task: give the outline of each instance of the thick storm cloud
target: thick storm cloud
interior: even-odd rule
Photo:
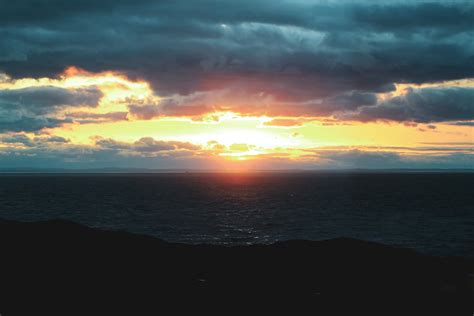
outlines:
[[[370,93],[393,90],[393,83],[421,83],[474,77],[474,5],[470,2],[439,1],[430,3],[401,1],[380,2],[322,1],[271,1],[267,0],[209,1],[23,1],[0,1],[0,70],[14,77],[53,77],[72,64],[90,71],[117,70],[150,81],[159,96],[186,95],[206,91],[219,91],[223,89],[238,89],[250,95],[267,94],[277,101],[298,103],[327,98],[347,105],[348,101],[341,97],[353,93],[368,97]],[[316,102],[312,106],[326,106]]]

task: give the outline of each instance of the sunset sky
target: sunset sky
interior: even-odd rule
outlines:
[[[470,1],[309,1],[303,0],[163,1],[6,1],[0,0],[0,168],[128,168],[236,170],[277,169],[414,168],[474,168],[474,3]]]

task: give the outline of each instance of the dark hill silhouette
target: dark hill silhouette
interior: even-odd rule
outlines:
[[[267,245],[227,247],[208,245],[190,245],[169,243],[156,238],[123,232],[113,232],[94,229],[60,220],[30,223],[0,220],[1,250],[0,289],[0,307],[2,311],[17,310],[133,310],[221,310],[230,311],[263,310],[275,311],[320,310],[337,311],[412,312],[419,311],[450,314],[471,314],[472,308],[469,274],[473,272],[472,261],[460,258],[441,258],[422,255],[410,250],[386,246],[374,243],[344,238],[322,241],[288,241]]]

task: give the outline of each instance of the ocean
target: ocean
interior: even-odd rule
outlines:
[[[60,219],[70,220],[93,227],[111,230],[121,230],[154,236],[173,242],[236,245],[263,243],[294,239],[321,240],[339,237],[349,237],[409,248],[431,255],[474,257],[474,173],[424,172],[297,172],[291,173],[166,173],[132,174],[0,174],[0,218],[25,221]]]

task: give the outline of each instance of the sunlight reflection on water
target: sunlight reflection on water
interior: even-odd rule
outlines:
[[[152,235],[172,241],[191,243],[214,243],[227,245],[271,242],[289,239],[306,239],[317,240],[345,236],[414,248],[428,253],[441,254],[473,255],[474,212],[470,209],[474,202],[474,198],[470,191],[474,174],[427,173],[423,174],[375,174],[314,173],[309,174],[187,174],[117,175],[67,175],[3,176],[0,180],[0,217],[23,220],[36,220],[58,218],[71,220],[95,227],[124,230]]]

